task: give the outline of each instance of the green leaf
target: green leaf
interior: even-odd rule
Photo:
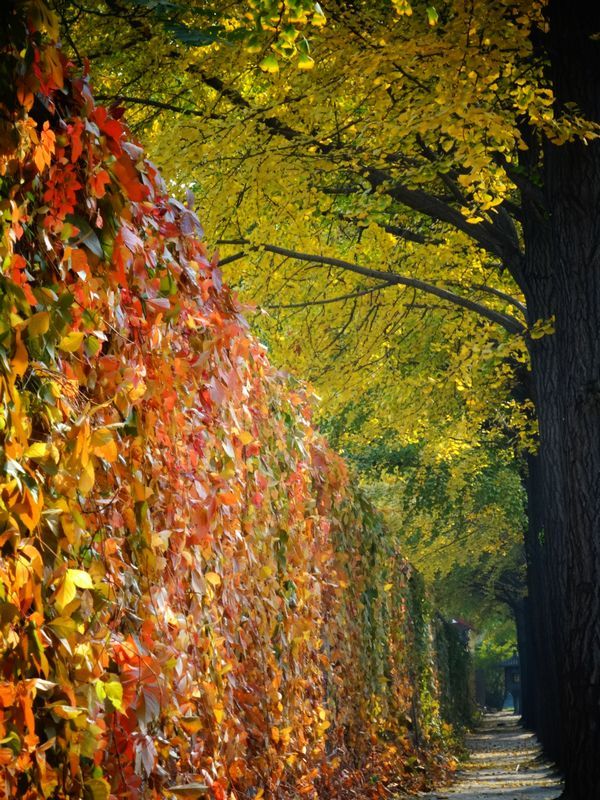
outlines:
[[[279,64],[277,59],[274,54],[270,54],[264,57],[259,64],[260,69],[271,74],[275,74],[279,72]]]
[[[85,346],[85,350],[89,356],[94,356],[100,351],[102,344],[98,338],[94,336],[90,336],[86,339]]]
[[[80,230],[76,237],[70,239],[69,244],[75,246],[82,244],[95,255],[102,259],[104,255],[101,243],[96,232],[92,228],[87,220],[82,217],[75,215],[67,215],[66,221],[75,226]]]
[[[434,26],[437,24],[439,17],[437,10],[434,6],[428,6],[426,10],[428,22],[430,26]]]
[[[8,736],[0,740],[0,747],[7,747],[11,749],[16,756],[21,752],[22,746],[21,741],[18,735],[14,730],[8,734]]]
[[[217,42],[223,42],[224,27],[220,26],[211,26],[201,30],[189,27],[179,22],[170,22],[165,26],[170,33],[179,41],[191,47],[204,47],[212,45]]]

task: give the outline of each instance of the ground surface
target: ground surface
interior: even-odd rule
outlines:
[[[469,761],[458,774],[455,783],[449,787],[422,796],[424,800],[505,800],[554,800],[561,795],[561,783],[554,770],[540,757],[540,748],[534,736],[521,728],[515,716],[503,712],[485,716],[478,730],[467,737],[466,745],[470,753]]]

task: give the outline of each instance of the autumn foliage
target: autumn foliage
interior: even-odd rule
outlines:
[[[95,105],[86,77],[76,74],[55,45],[56,21],[40,2],[15,4],[3,46],[0,139],[0,209],[2,213],[0,319],[0,524],[0,733],[1,797],[118,798],[307,796],[378,792],[390,780],[414,788],[445,768],[432,646],[421,607],[413,601],[411,567],[387,543],[378,517],[354,489],[344,464],[311,426],[311,400],[304,390],[272,367],[201,240],[202,228],[191,208],[169,197],[159,175],[121,121],[121,111]]]

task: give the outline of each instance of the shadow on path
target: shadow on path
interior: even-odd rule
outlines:
[[[556,772],[541,756],[540,747],[534,735],[523,730],[516,716],[503,712],[486,715],[477,731],[467,736],[466,745],[470,753],[469,761],[457,775],[455,784],[420,797],[431,800],[494,800],[554,800],[559,797],[562,787]]]

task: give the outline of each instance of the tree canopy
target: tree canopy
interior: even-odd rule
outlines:
[[[532,415],[511,394],[514,369],[528,360],[521,334],[527,321],[522,297],[508,274],[497,275],[503,224],[516,186],[506,175],[504,163],[485,164],[501,202],[483,202],[478,165],[462,156],[476,148],[481,162],[495,141],[503,153],[508,148],[513,74],[530,55],[529,18],[497,7],[475,20],[466,61],[456,43],[467,20],[459,14],[436,20],[420,5],[409,18],[391,6],[328,6],[326,26],[315,34],[306,29],[313,60],[310,72],[280,57],[276,71],[260,69],[264,55],[252,44],[235,49],[223,42],[195,49],[165,34],[164,26],[146,17],[137,43],[125,46],[132,31],[108,17],[103,25],[86,18],[74,23],[71,36],[95,43],[88,51],[100,77],[102,95],[124,103],[178,192],[193,187],[209,241],[218,246],[227,275],[244,297],[259,306],[252,324],[267,342],[277,362],[313,381],[322,399],[320,416],[340,448],[393,436],[405,443],[425,441],[422,458],[434,467],[452,459],[475,478],[486,466],[490,447],[508,445],[514,456],[533,439]],[[492,98],[504,106],[487,114],[486,129],[466,111]],[[437,217],[425,216],[416,198],[434,192]],[[532,117],[539,113],[543,92],[528,100]],[[468,74],[484,52],[486,75]],[[192,11],[185,19],[190,28],[203,23]],[[503,534],[496,530],[496,548],[504,548]],[[518,132],[512,131],[512,151],[518,146]],[[496,28],[505,14],[509,27]],[[479,41],[489,27],[491,40]],[[418,66],[427,60],[427,75]]]

